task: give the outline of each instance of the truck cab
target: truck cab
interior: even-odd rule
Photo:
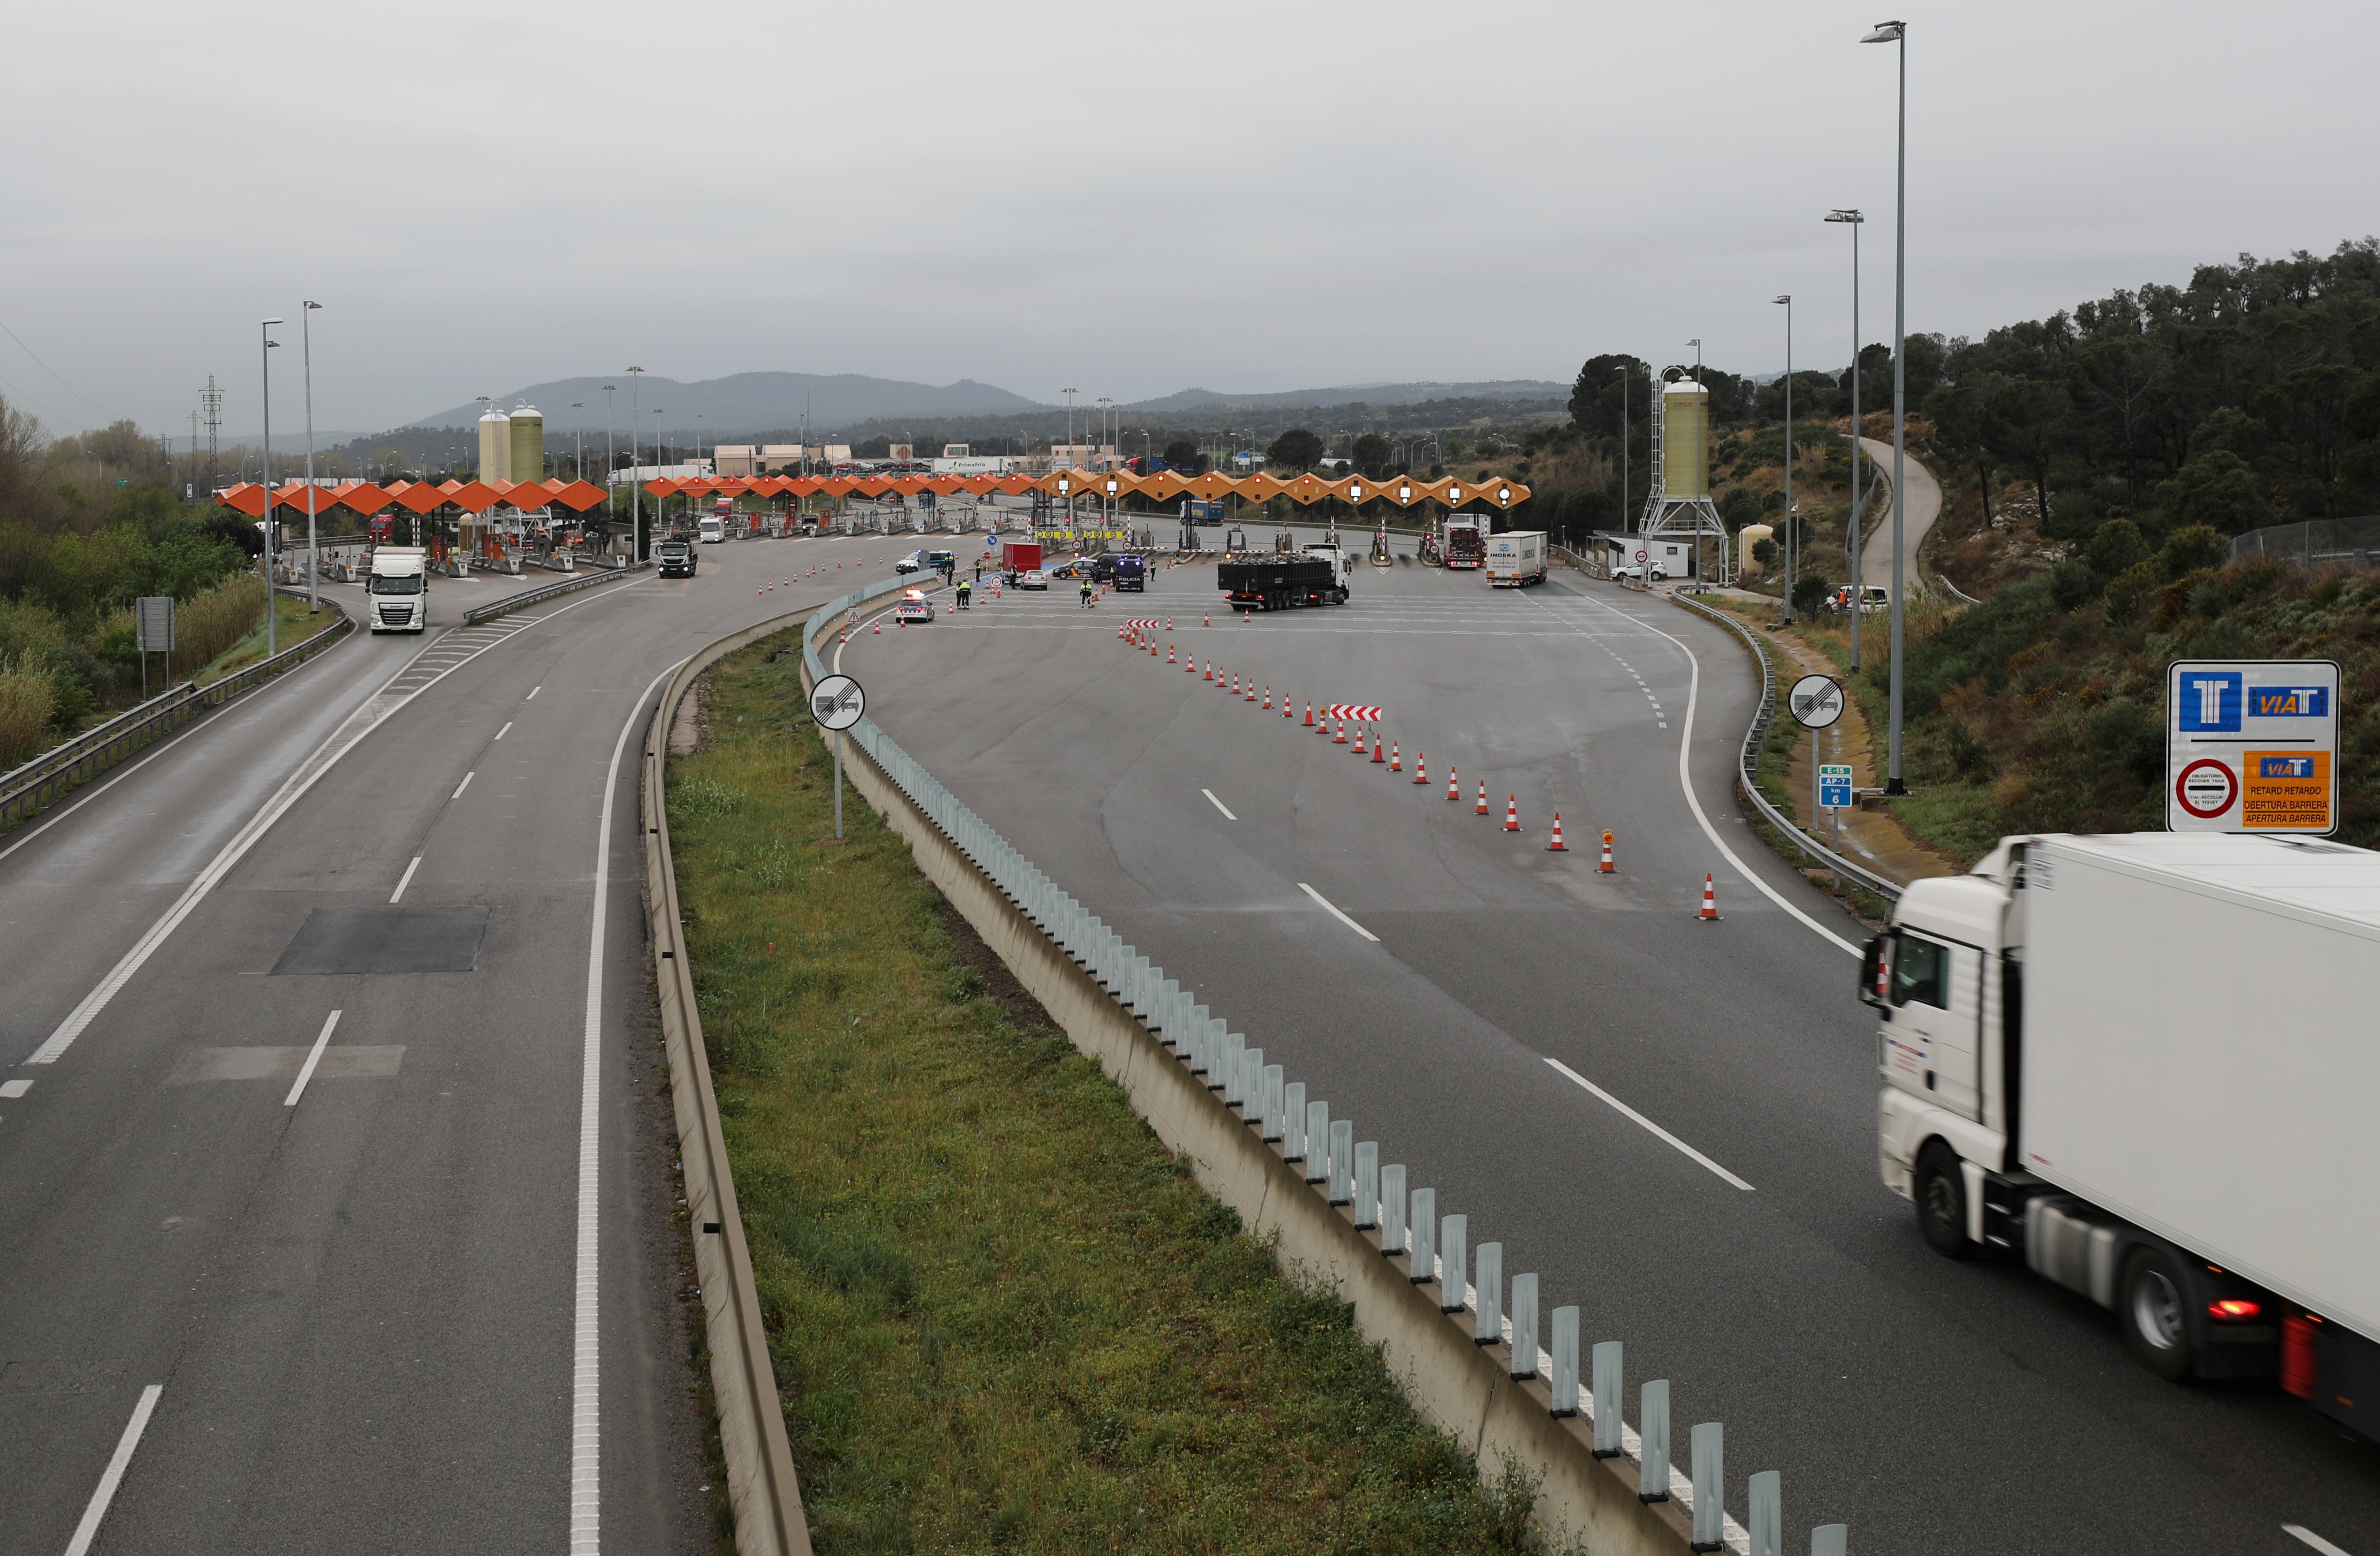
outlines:
[[[694,545],[683,536],[673,535],[661,541],[655,548],[655,558],[658,574],[663,577],[693,577],[697,571],[698,558]]]
[[[426,631],[428,561],[425,548],[382,546],[374,549],[366,579],[370,632],[402,631],[419,633]]]
[[[716,515],[709,515],[699,517],[698,532],[699,541],[702,544],[722,543],[726,538],[724,520]]]

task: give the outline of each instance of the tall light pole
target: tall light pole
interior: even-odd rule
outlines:
[[[1616,369],[1621,380],[1622,398],[1620,436],[1622,468],[1621,507],[1620,531],[1623,535],[1632,531],[1629,515],[1630,485],[1629,468],[1630,439],[1628,407],[1629,367],[1623,360]]]
[[[583,415],[574,415],[574,431],[576,445],[574,477],[579,480],[584,480],[584,442]],[[575,412],[584,412],[585,402],[573,402],[571,406]]]
[[[301,310],[301,327],[307,450],[308,514],[309,522],[308,590],[310,615],[319,612],[319,554],[317,547],[316,495],[310,394],[310,312],[321,310],[322,304],[306,299]]]
[[[1886,794],[1907,794],[1902,773],[1903,647],[1904,620],[1905,322],[1906,90],[1905,23],[1896,20],[1879,23],[1861,43],[1889,43],[1899,45],[1898,128],[1895,255],[1895,310],[1893,409],[1893,569],[1890,601],[1889,717]]]
[[[262,559],[266,587],[267,658],[276,650],[277,639],[274,602],[273,593],[275,526],[270,472],[270,351],[279,345],[269,336],[269,328],[285,322],[278,317],[261,322],[263,424],[262,486],[265,497]]]
[[[605,507],[607,520],[613,515],[613,478],[616,468],[614,413],[616,385],[605,384],[601,387],[606,395],[606,480],[604,484]]]
[[[1074,409],[1075,398],[1080,391],[1070,387],[1062,392],[1066,395],[1068,404],[1067,442],[1070,461],[1073,456],[1073,451],[1075,444],[1074,422]]]
[[[641,560],[644,548],[643,523],[641,509],[641,478],[638,439],[640,416],[639,403],[641,376],[646,370],[633,366],[626,370],[632,380],[632,414],[631,428],[632,448],[632,560]]]
[[[1796,529],[1791,481],[1794,454],[1792,406],[1791,329],[1791,295],[1784,294],[1772,300],[1786,309],[1785,377],[1784,425],[1785,429],[1784,494],[1784,521],[1786,533],[1784,579],[1784,620],[1789,626],[1794,623],[1792,591],[1794,571]]]
[[[1847,570],[1851,581],[1852,614],[1852,669],[1857,671],[1861,663],[1861,618],[1860,599],[1863,583],[1859,540],[1864,494],[1859,474],[1861,452],[1861,413],[1859,358],[1861,349],[1859,237],[1864,217],[1856,207],[1833,210],[1825,219],[1829,223],[1850,225],[1852,237],[1852,312],[1853,351],[1852,359],[1852,502],[1847,544]]]

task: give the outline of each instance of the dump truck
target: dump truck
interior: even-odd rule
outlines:
[[[2268,1379],[2368,1438],[2380,1437],[2380,1241],[2368,1234],[2380,1173],[2368,1133],[2380,1105],[2380,1046],[2370,1034],[2372,991],[2380,986],[2380,854],[2311,837],[2139,833],[2007,837],[1966,876],[1912,881],[1863,958],[1859,996],[1879,1013],[1879,1171],[1888,1188],[1913,1204],[1922,1236],[1943,1255],[2006,1257],[2111,1310],[2132,1355],[2165,1379]]]
[[[1232,607],[1271,610],[1310,605],[1344,604],[1350,595],[1337,564],[1329,556],[1254,555],[1218,564],[1218,583]]]

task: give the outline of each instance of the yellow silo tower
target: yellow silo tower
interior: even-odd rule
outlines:
[[[534,407],[522,402],[509,414],[509,479],[516,481],[536,481],[543,480],[543,419]]]
[[[1682,376],[1663,383],[1652,426],[1655,478],[1638,525],[1640,534],[1692,538],[1692,577],[1723,585],[1736,581],[1730,538],[1711,499],[1709,480],[1710,402],[1706,386],[1673,368]]]
[[[510,480],[510,456],[509,419],[504,411],[492,405],[480,419],[480,455],[478,479],[489,482]]]
[[[1662,484],[1666,495],[1673,501],[1709,497],[1708,457],[1710,426],[1708,391],[1694,380],[1682,380],[1664,385],[1661,413],[1663,434]]]

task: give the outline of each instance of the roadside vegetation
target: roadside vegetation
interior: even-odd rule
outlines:
[[[264,590],[251,565],[261,540],[245,519],[182,503],[164,456],[129,422],[76,437],[51,439],[33,419],[0,401],[0,771],[11,767],[140,698],[141,676],[131,603],[143,595],[171,595],[179,602],[171,675],[187,677],[261,625]],[[164,656],[151,657],[152,689],[171,682]]]
[[[1208,1198],[915,869],[906,845],[853,795],[846,797],[847,844],[832,844],[832,760],[804,713],[790,633],[722,662],[711,674],[701,748],[671,760],[667,801],[698,996],[783,1406],[816,1540],[821,1552],[941,1550],[1456,1552],[1525,1550],[1529,1486],[1483,1489],[1466,1454],[1417,1418],[1336,1298],[1285,1280],[1230,1210]]]

